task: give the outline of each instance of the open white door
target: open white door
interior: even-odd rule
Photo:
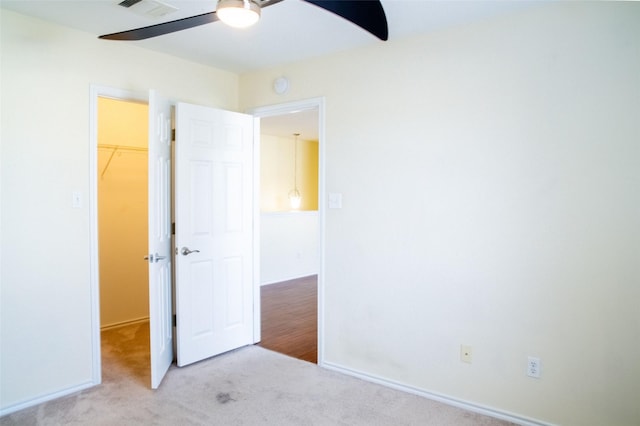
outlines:
[[[177,365],[182,366],[249,344],[253,343],[253,169],[254,118],[249,115],[180,103],[176,107],[176,257]]]
[[[148,187],[148,191],[149,285],[149,304],[151,383],[153,389],[157,388],[173,360],[172,314],[171,295],[171,225],[170,202],[171,166],[171,103],[151,90],[149,97]]]

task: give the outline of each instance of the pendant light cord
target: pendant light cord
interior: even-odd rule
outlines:
[[[295,138],[294,141],[294,190],[297,191],[297,139],[300,134],[301,133],[294,133]]]

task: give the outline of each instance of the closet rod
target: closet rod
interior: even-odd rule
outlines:
[[[98,144],[98,148],[102,148],[109,149],[127,151],[146,152],[149,150],[145,147],[136,147],[120,145],[104,144]]]
[[[111,154],[100,176],[102,180],[114,156],[118,150],[125,151],[143,152],[147,152],[149,149],[142,147],[133,147],[117,145],[102,144],[98,144],[98,148],[112,149]]]

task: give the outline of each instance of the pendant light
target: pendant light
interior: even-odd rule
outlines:
[[[217,5],[216,12],[217,17],[223,22],[228,25],[237,28],[245,28],[254,24],[259,20],[261,11],[259,5],[253,0],[219,0]]]
[[[291,208],[295,210],[299,210],[301,203],[301,195],[297,188],[297,139],[300,133],[294,133],[294,138],[295,136],[294,143],[294,185],[293,190],[289,191],[288,196],[290,203]]]

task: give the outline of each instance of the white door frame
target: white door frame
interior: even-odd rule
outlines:
[[[318,129],[319,141],[318,154],[319,158],[318,171],[318,190],[319,246],[318,301],[318,365],[323,367],[324,359],[324,287],[325,255],[325,201],[326,197],[325,184],[325,97],[320,97],[303,100],[266,106],[251,109],[247,112],[258,118],[285,115],[306,110],[318,109]],[[258,266],[253,270],[257,275],[255,279],[256,291],[258,295],[258,302],[254,312],[254,334],[259,341],[260,320],[259,289],[260,283]],[[260,163],[259,158],[260,148],[259,142],[255,148],[255,154],[259,157],[254,161],[255,197],[257,201],[260,191]],[[258,265],[260,257],[260,228],[256,226],[254,240],[254,254]],[[260,213],[260,204],[256,202],[254,206],[254,219],[259,223]]]
[[[98,157],[98,97],[103,97],[126,101],[149,103],[149,92],[136,92],[102,86],[90,85],[89,155],[89,205],[90,227],[90,292],[92,359],[92,384],[97,385],[101,383],[102,377],[100,321],[100,302],[98,236]]]

